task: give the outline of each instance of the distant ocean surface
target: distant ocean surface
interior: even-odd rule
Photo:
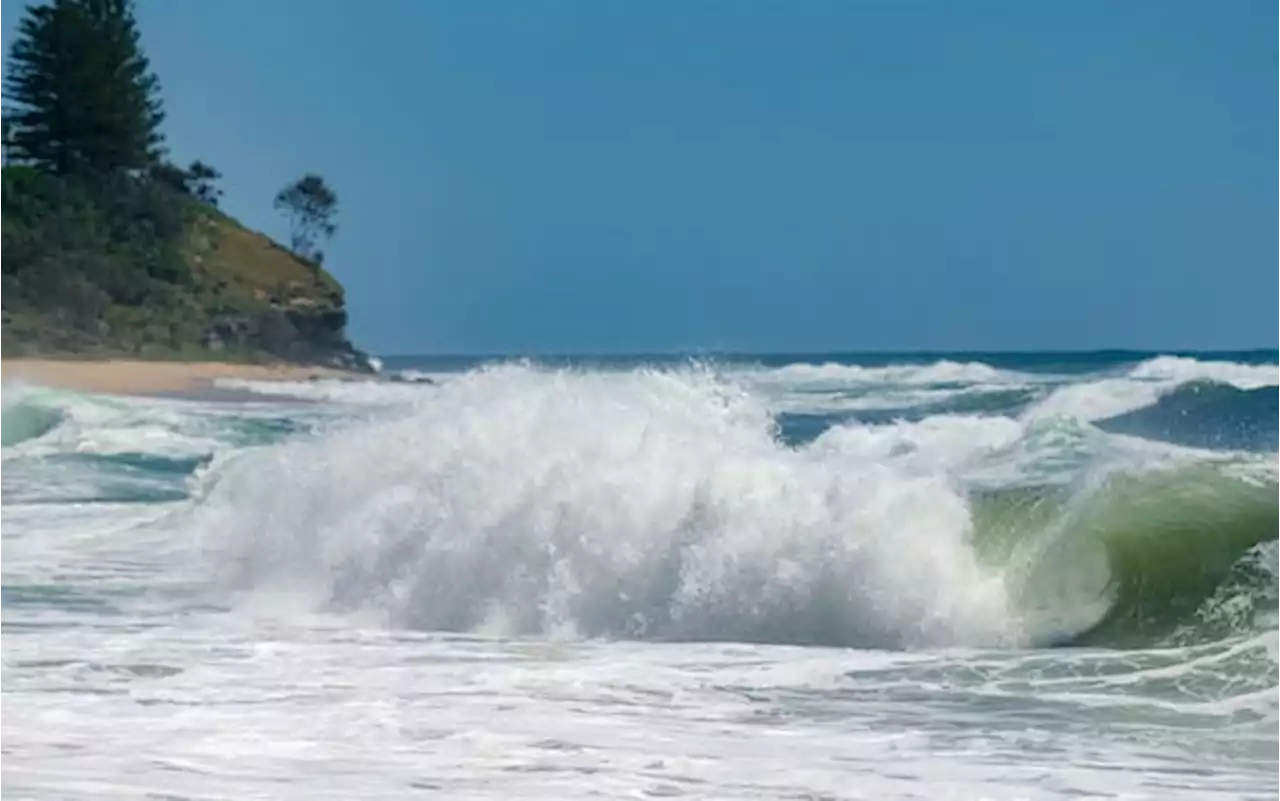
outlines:
[[[588,798],[801,799],[1265,799],[1279,795],[1277,351],[1236,353],[932,354],[542,358],[385,357],[376,382],[221,383],[247,400],[105,397],[6,383],[3,393],[3,773],[5,799],[447,799]]]

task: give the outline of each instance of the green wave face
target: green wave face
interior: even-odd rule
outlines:
[[[1130,646],[1155,644],[1171,637],[1202,639],[1231,633],[1222,629],[1252,626],[1256,615],[1241,615],[1240,609],[1258,610],[1276,606],[1276,550],[1260,544],[1276,541],[1280,518],[1276,484],[1259,485],[1227,476],[1211,468],[1201,467],[1149,474],[1114,476],[1098,487],[1074,494],[1057,487],[994,492],[974,498],[975,546],[984,562],[1003,569],[1026,634],[1034,644]]]
[[[63,420],[63,412],[54,406],[43,404],[33,399],[24,398],[15,402],[4,404],[0,421],[0,444],[7,447],[41,436],[56,427]]]

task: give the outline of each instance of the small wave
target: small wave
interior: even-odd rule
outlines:
[[[1057,388],[1046,397],[1031,406],[1023,415],[1028,419],[1043,419],[1048,417],[1063,416],[1089,421],[1111,418],[1155,404],[1160,398],[1185,384],[1207,380],[1248,390],[1280,384],[1280,368],[1275,365],[1253,365],[1228,362],[1205,362],[1183,357],[1162,356],[1147,360],[1133,367],[1123,376],[1115,376],[1084,383],[1065,385]]]
[[[69,398],[64,410],[65,422],[59,429],[22,453],[34,456],[62,453],[93,454],[103,456],[139,454],[168,459],[201,458],[230,445],[218,437],[217,427],[199,415],[169,404],[139,400],[102,399],[85,396]]]
[[[1015,413],[1039,396],[1042,387],[1060,379],[1051,375],[1033,375],[998,369],[981,362],[942,361],[924,364],[901,364],[873,367],[835,363],[812,364],[800,363],[769,369],[726,368],[724,375],[763,396],[774,410],[785,415],[812,417],[825,416],[875,423],[959,413]],[[801,424],[806,431],[812,426]]]
[[[6,502],[65,502],[89,500],[132,501],[168,500],[184,496],[189,490],[189,480],[217,455],[280,440],[314,427],[296,414],[239,403],[223,405],[171,399],[110,397],[29,387],[17,392],[5,387],[4,463],[14,468],[4,474],[3,495]]]
[[[1145,361],[1133,368],[1128,375],[1133,379],[1153,380],[1178,384],[1201,380],[1230,385],[1246,390],[1280,385],[1280,366],[1273,364],[1243,364],[1231,362],[1200,361],[1193,358],[1169,356],[1160,356]]]
[[[434,384],[439,383],[442,377],[440,373],[431,373],[410,368],[395,372],[388,377],[388,380],[395,382]]]
[[[1024,427],[1015,420],[1003,417],[948,416],[931,417],[917,422],[902,422],[878,426],[843,425],[830,428],[815,440],[811,447],[813,453],[835,455],[864,462],[892,462],[899,466],[918,472],[957,472],[964,466],[990,455],[1010,448],[1024,436]]]
[[[1277,449],[1279,403],[1277,387],[1264,385],[1253,389],[1240,389],[1233,385],[1197,380],[1180,386],[1164,394],[1152,405],[1100,421],[1096,425],[1106,431],[1157,440],[1195,448],[1255,451],[1273,451]]]
[[[783,414],[826,415],[842,415],[865,422],[891,421],[901,419],[917,419],[940,414],[981,413],[1016,413],[1031,403],[1038,396],[1032,388],[1004,386],[973,386],[958,388],[885,389],[870,387],[856,391],[844,390],[821,392],[787,392],[770,394],[770,407]]]
[[[64,418],[64,414],[49,394],[21,386],[7,386],[4,390],[0,438],[4,447],[10,447],[42,436],[57,427]]]
[[[1111,417],[1153,404],[1166,387],[1156,383],[1140,382],[1125,378],[1110,378],[1086,383],[1065,385],[1054,390],[1046,397],[1030,406],[1023,414],[1024,419],[1031,420],[1065,417],[1088,421],[1098,420]]]
[[[356,379],[349,380],[327,379],[300,382],[296,381],[258,381],[239,379],[220,379],[215,382],[218,387],[245,391],[269,397],[331,402],[363,406],[387,406],[418,402],[433,386],[435,382]]]
[[[745,374],[753,383],[782,385],[794,388],[829,389],[861,385],[929,386],[934,385],[1025,383],[1030,377],[1015,372],[1000,370],[982,362],[957,362],[945,360],[927,364],[903,364],[874,367],[830,362],[821,364],[796,363],[768,370],[752,371]]]

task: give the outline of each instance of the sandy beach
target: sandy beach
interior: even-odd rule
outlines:
[[[197,393],[210,390],[216,380],[227,378],[292,381],[307,380],[314,377],[333,378],[355,377],[355,374],[333,368],[209,362],[178,362],[127,360],[93,360],[19,359],[9,358],[0,361],[0,370],[4,382],[18,380],[53,388],[85,392],[116,394]]]

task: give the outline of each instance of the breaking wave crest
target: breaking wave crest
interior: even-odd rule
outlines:
[[[1185,357],[1161,356],[1141,362],[1122,374],[1082,383],[1072,383],[1059,387],[1028,409],[1024,416],[1029,419],[1042,419],[1055,416],[1065,416],[1090,421],[1111,418],[1156,404],[1162,397],[1189,384],[1208,382],[1227,385],[1242,390],[1251,390],[1280,384],[1280,368],[1275,364],[1243,364],[1228,362],[1202,361]]]
[[[965,543],[967,514],[964,498],[941,476],[904,477],[888,465],[782,447],[774,437],[773,417],[754,397],[701,371],[640,371],[611,375],[503,367],[471,373],[448,384],[433,401],[395,420],[365,424],[314,442],[301,442],[244,460],[219,478],[198,521],[235,581],[252,586],[299,590],[325,608],[375,608],[396,625],[457,630],[495,628],[508,632],[699,639],[912,644],[1001,640],[1008,632],[999,576],[984,574]],[[920,554],[912,563],[898,558],[905,548]]]
[[[1220,626],[1224,590],[1233,604],[1254,607],[1260,602],[1273,608],[1276,596],[1275,543],[1280,516],[1275,483],[1243,481],[1202,465],[1140,474],[1109,474],[1082,487],[1046,487],[998,491],[975,498],[976,548],[987,560],[1004,566],[1014,604],[1042,640],[1113,645],[1149,644],[1177,634],[1184,639],[1210,638],[1253,628],[1257,620],[1239,617],[1229,632]],[[1248,574],[1261,581],[1240,582]]]
[[[982,362],[960,362],[942,360],[933,363],[915,364],[892,364],[878,367],[835,363],[810,364],[796,363],[758,373],[754,376],[759,382],[809,388],[836,388],[857,385],[929,386],[967,384],[1021,383],[1028,377],[1014,372],[1000,370]]]
[[[959,475],[974,459],[1017,446],[1027,434],[1021,422],[998,418],[883,427],[842,426],[805,445],[785,446],[769,406],[741,386],[703,369],[585,372],[506,364],[462,374],[432,391],[430,400],[317,437],[240,455],[214,473],[190,524],[224,581],[252,603],[298,602],[310,610],[374,613],[392,626],[505,634],[741,641],[896,647],[1056,644],[1126,625],[1139,636],[1166,636],[1161,626],[1121,624],[1130,610],[1164,603],[1175,620],[1187,622],[1252,548],[1275,538],[1276,508],[1223,477],[1174,519],[1156,514],[1177,504],[1142,504],[1132,498],[1180,499],[1178,492],[1109,475],[1094,486],[1055,489],[1053,499],[1031,502],[1023,495],[975,496]],[[1185,556],[1210,552],[1215,570],[1183,582]],[[1132,556],[1153,544],[1177,553],[1146,561]]]

